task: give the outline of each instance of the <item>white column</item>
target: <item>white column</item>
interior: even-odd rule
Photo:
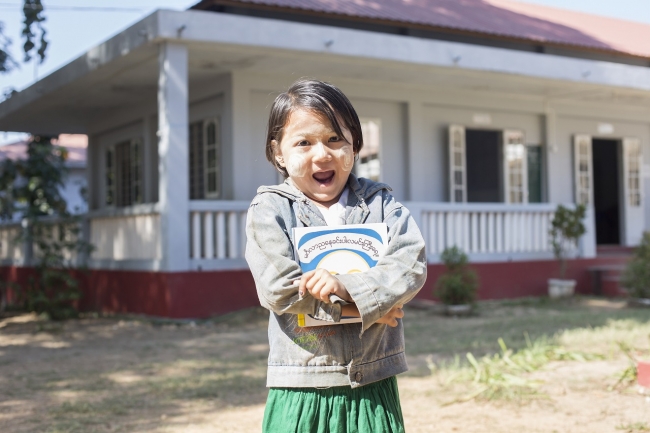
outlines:
[[[162,43],[159,49],[159,75],[158,92],[159,144],[158,148],[159,158],[159,201],[161,216],[162,268],[166,271],[183,271],[189,269],[189,223],[189,195],[188,120],[188,51],[186,45],[171,43]]]
[[[263,143],[252,146],[250,135],[251,126],[251,94],[249,86],[249,80],[244,71],[231,71],[231,77],[232,145],[232,182],[233,200],[252,200],[259,185],[269,184],[271,182],[260,181],[258,170],[237,170],[238,167],[250,167],[252,161],[257,161],[264,158]]]
[[[430,161],[425,164],[421,162],[422,157],[421,152],[423,147],[428,147],[425,143],[425,138],[423,116],[423,101],[410,99],[407,103],[407,140],[408,140],[406,164],[402,169],[406,171],[406,189],[405,194],[408,200],[417,201],[431,201],[432,193],[428,191],[433,183],[443,182],[442,177],[431,170],[429,165]]]

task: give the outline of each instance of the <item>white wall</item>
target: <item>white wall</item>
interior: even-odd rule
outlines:
[[[60,191],[67,204],[68,211],[76,214],[85,213],[88,209],[88,205],[81,193],[82,189],[87,187],[86,171],[85,168],[70,168],[64,185]]]
[[[326,80],[340,87],[352,101],[360,117],[380,118],[382,125],[382,172],[384,180],[393,187],[396,197],[403,201],[447,201],[447,126],[452,123],[478,129],[519,129],[525,132],[527,143],[544,145],[547,160],[546,187],[548,201],[557,203],[574,202],[571,139],[575,133],[587,133],[597,136],[598,123],[611,123],[615,128],[614,138],[630,136],[642,138],[646,164],[650,163],[650,109],[608,101],[591,101],[565,95],[557,98],[518,93],[514,87],[511,93],[489,91],[490,76],[485,77],[487,90],[448,86],[420,86],[398,81],[384,82],[328,75],[323,77],[313,70],[312,77]],[[269,108],[275,96],[300,77],[238,70],[228,74],[190,85],[190,120],[195,120],[212,115],[218,115],[222,125],[223,198],[227,200],[251,200],[260,185],[277,183],[279,179],[276,171],[266,159],[264,147]],[[156,127],[150,120],[146,126],[142,114],[155,115],[155,108],[143,103],[127,116],[123,113],[104,119],[104,133],[92,135],[90,146],[99,149],[123,136],[149,128],[148,136],[154,136]],[[90,159],[96,167],[94,192],[103,195],[103,154]],[[491,121],[488,125],[474,123],[475,114],[488,115]],[[650,200],[645,199],[646,228],[650,229]],[[645,178],[646,193],[650,193],[650,178]],[[155,183],[155,169],[147,179]],[[128,126],[115,128],[119,124]]]
[[[380,152],[381,176],[380,180],[390,185],[393,190],[392,194],[400,201],[407,201],[408,193],[408,145],[406,133],[406,110],[403,103],[387,101],[378,98],[374,100],[358,98],[352,98],[351,101],[360,118],[379,118],[381,125],[381,147]]]

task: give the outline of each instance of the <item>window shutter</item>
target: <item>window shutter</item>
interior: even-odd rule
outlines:
[[[466,151],[465,128],[459,125],[450,125],[448,131],[449,163],[449,169],[450,201],[453,203],[465,203],[467,200]]]
[[[593,176],[592,139],[590,135],[574,135],[574,172],[575,194],[575,200],[577,204],[584,204],[588,206],[593,205]]]
[[[204,183],[205,189],[205,198],[212,199],[218,198],[220,194],[220,131],[218,119],[211,119],[204,122],[204,173],[205,179]]]
[[[203,154],[203,135],[204,124],[202,120],[189,124],[189,167],[190,171],[189,175],[190,195],[191,200],[204,199],[204,176],[203,165],[204,161]]]
[[[116,180],[115,165],[115,151],[113,146],[111,146],[106,150],[105,159],[105,204],[108,206],[116,206],[116,201],[115,194],[116,188],[115,184]]]
[[[130,148],[131,154],[130,160],[131,164],[131,190],[132,204],[136,204],[143,203],[143,148],[141,138],[131,140]]]
[[[643,162],[641,142],[639,138],[624,138],[622,142],[623,160],[623,199],[622,201],[625,221],[624,226],[624,245],[631,246],[638,245],[641,240],[643,232],[645,228],[645,218],[643,204]]]
[[[516,204],[527,203],[528,199],[527,156],[526,151],[525,140],[523,131],[513,130],[503,130],[504,182],[504,201],[507,203]]]

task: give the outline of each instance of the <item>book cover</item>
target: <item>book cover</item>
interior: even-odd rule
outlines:
[[[293,236],[297,259],[303,271],[307,272],[315,269],[324,268],[334,275],[364,272],[375,266],[385,252],[387,244],[387,226],[383,223],[293,228]],[[310,315],[298,314],[298,325],[302,327],[344,324],[361,322],[361,318],[353,317],[342,317],[341,321],[336,323],[320,320]]]

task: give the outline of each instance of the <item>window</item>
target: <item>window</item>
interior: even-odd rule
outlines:
[[[574,151],[575,173],[575,186],[576,202],[579,204],[590,205],[592,202],[592,141],[591,136],[585,135],[576,135],[574,138]]]
[[[450,163],[449,161],[450,185],[451,190],[450,194],[451,202],[461,203],[467,201],[466,177],[466,160],[465,155],[466,151],[465,128],[457,125],[451,125],[449,128],[449,153]]]
[[[220,196],[221,184],[220,143],[221,145],[219,123],[217,119],[207,119],[191,123],[189,127],[190,192],[190,199],[194,200],[201,199],[215,199]]]
[[[105,169],[106,205],[111,206],[124,207],[143,202],[143,159],[142,154],[143,148],[141,139],[134,139],[121,142],[107,149],[105,157]]]
[[[633,138],[628,138],[623,141],[624,145],[625,169],[625,180],[627,187],[627,197],[628,205],[632,207],[641,207],[641,174],[642,164],[640,140]]]
[[[381,176],[380,152],[381,144],[381,125],[379,119],[360,119],[364,144],[359,154],[359,158],[356,164],[356,172],[357,176],[369,179],[375,181],[379,181]]]
[[[542,146],[538,145],[527,145],[528,184],[529,202],[532,203],[543,203],[543,191],[542,187],[543,179],[543,159]]]
[[[527,190],[528,186],[527,175],[527,168],[526,147],[524,143],[524,134],[520,131],[504,131],[503,134],[504,142],[503,142],[505,158],[505,162],[504,166],[505,170],[505,195],[507,203],[527,203]]]
[[[448,131],[450,201],[455,203],[476,202],[485,202],[528,203],[528,161],[523,131],[513,130],[488,130],[468,129],[460,125],[450,125]]]
[[[111,206],[115,205],[115,181],[114,158],[114,148],[110,147],[106,152],[105,159],[105,175],[106,197],[106,205]]]

